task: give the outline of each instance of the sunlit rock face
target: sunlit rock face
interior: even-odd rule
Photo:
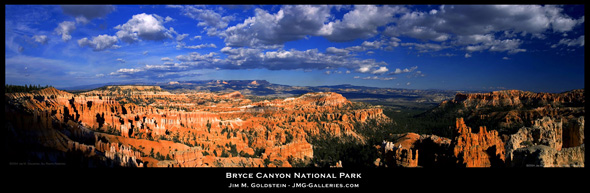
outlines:
[[[13,120],[8,123],[15,139],[14,144],[30,143],[19,139],[32,135],[41,148],[55,149],[58,153],[52,155],[64,159],[74,151],[78,157],[84,157],[86,163],[107,166],[139,167],[290,167],[293,160],[304,160],[313,158],[313,147],[308,140],[311,136],[326,135],[333,137],[350,136],[363,140],[363,136],[358,135],[354,127],[369,120],[383,121],[388,119],[379,108],[358,108],[340,94],[328,92],[310,93],[297,97],[253,102],[238,92],[224,93],[196,93],[172,94],[156,86],[108,86],[96,90],[74,94],[51,88],[29,93],[14,93],[6,94],[6,119]]]
[[[486,127],[480,127],[479,133],[472,133],[471,128],[466,126],[463,118],[458,118],[456,122],[456,127],[453,141],[452,139],[451,145],[454,155],[457,159],[457,163],[460,165],[464,165],[467,167],[491,167],[494,163],[502,164],[505,160],[505,155],[504,144],[496,130],[487,131]]]
[[[583,139],[584,127],[583,116],[573,122],[568,124],[568,128],[564,128],[562,119],[557,119],[546,117],[536,120],[532,127],[523,127],[515,134],[511,135],[506,144],[506,149],[508,157],[507,161],[510,166],[517,167],[584,167],[585,151],[585,144],[579,139]]]
[[[585,97],[583,89],[579,89],[561,93],[538,93],[516,90],[508,90],[485,93],[456,94],[454,99],[442,102],[438,107],[432,110],[432,112],[445,113],[453,113],[459,115],[456,117],[464,117],[467,123],[475,122],[488,123],[498,128],[513,128],[515,133],[521,126],[532,126],[536,120],[545,117],[563,118],[572,121],[584,115],[584,111]]]

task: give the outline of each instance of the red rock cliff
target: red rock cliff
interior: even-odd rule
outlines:
[[[336,93],[309,93],[296,98],[280,100],[253,102],[245,98],[237,92],[227,94],[203,93],[172,94],[153,87],[114,86],[103,90],[92,91],[76,95],[54,89],[43,90],[37,93],[21,93],[7,94],[7,102],[15,108],[5,110],[9,112],[19,108],[33,114],[22,119],[18,124],[25,125],[30,118],[40,128],[55,128],[52,122],[67,123],[74,127],[94,132],[90,134],[104,138],[95,144],[86,144],[103,153],[108,159],[118,160],[117,165],[138,167],[145,166],[175,166],[190,167],[213,166],[257,166],[267,164],[270,160],[272,166],[289,167],[288,159],[303,160],[313,158],[313,146],[305,140],[310,136],[326,133],[334,137],[349,135],[362,140],[363,137],[357,134],[353,124],[362,123],[372,119],[381,120],[387,119],[379,108],[353,108],[350,101]],[[77,147],[86,147],[81,145],[71,145],[60,148]],[[81,130],[69,133],[81,133]]]
[[[504,144],[495,130],[489,131],[484,127],[480,127],[479,133],[472,133],[471,128],[466,126],[463,118],[458,118],[456,122],[456,127],[451,145],[454,155],[458,160],[458,164],[463,164],[467,167],[489,167],[501,160],[502,164],[505,159],[505,153]]]

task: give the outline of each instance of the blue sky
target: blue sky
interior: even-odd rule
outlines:
[[[7,84],[38,84],[65,87],[113,82],[163,82],[189,80],[245,80],[264,79],[273,83],[302,86],[311,86],[345,84],[393,88],[471,90],[494,90],[515,89],[539,92],[559,92],[584,88],[584,5],[235,5],[5,5],[5,80]]]

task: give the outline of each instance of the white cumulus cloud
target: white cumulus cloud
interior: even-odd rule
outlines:
[[[382,66],[377,69],[373,71],[372,70],[372,74],[382,74],[387,72],[388,71],[387,67],[383,66]]]
[[[184,46],[184,48],[191,49],[198,49],[210,47],[213,48],[217,48],[217,46],[215,44],[211,43],[209,44],[203,44],[188,46]]]
[[[45,35],[35,35],[32,37],[34,41],[42,44],[46,44],[48,40],[48,37]]]
[[[418,66],[414,66],[412,67],[408,69],[408,68],[403,69],[403,70],[399,68],[395,68],[397,69],[393,72],[389,73],[389,75],[395,75],[399,74],[412,72],[418,68]]]
[[[159,16],[152,14],[141,13],[134,16],[124,24],[115,26],[117,27],[114,28],[120,30],[116,34],[118,38],[126,42],[131,43],[138,41],[141,39],[150,40],[162,40],[172,38],[172,32],[163,26],[163,19]]]
[[[350,41],[360,38],[369,38],[379,34],[377,28],[384,26],[394,21],[394,14],[405,12],[407,10],[400,6],[392,6],[386,5],[382,6],[372,5],[355,5],[353,10],[345,14],[341,20],[338,20],[325,24],[320,31],[320,34],[328,39],[328,40],[337,42]]]
[[[584,22],[584,16],[576,19],[564,14],[563,8],[558,5],[442,5],[437,9],[433,9],[427,12],[423,11],[409,11],[405,13],[395,21],[395,25],[390,25],[384,30],[384,34],[394,37],[404,36],[424,40],[439,42],[448,42],[453,46],[458,46],[469,52],[486,51],[506,52],[513,54],[527,51],[519,47],[523,42],[515,37],[517,33],[523,36],[530,34],[532,38],[545,39],[548,32],[561,33],[570,31]],[[438,51],[436,50],[422,50],[424,51]]]
[[[333,47],[329,47],[326,49],[326,53],[331,54],[340,55],[344,56],[349,54],[350,51],[345,49],[341,49]]]
[[[284,5],[278,12],[274,14],[262,9],[255,9],[255,16],[247,19],[242,23],[227,28],[222,35],[227,46],[234,47],[240,47],[245,46],[256,47],[272,45],[279,45],[291,41],[302,39],[309,35],[318,35],[319,31],[330,16],[330,6],[318,5]]]
[[[215,10],[206,8],[206,6],[196,5],[186,5],[182,6],[180,5],[175,5],[173,6],[167,6],[171,8],[176,8],[180,9],[183,15],[198,21],[197,26],[204,27],[207,31],[207,35],[217,35],[221,29],[227,28],[229,22],[235,18],[232,16],[224,16],[219,12]]]
[[[554,48],[560,45],[565,45],[569,47],[578,46],[582,47],[584,46],[584,42],[585,38],[584,35],[581,35],[580,37],[573,39],[564,38],[560,40],[557,44],[554,44],[550,47]]]
[[[60,23],[59,23],[57,28],[54,30],[57,34],[62,36],[62,40],[65,41],[67,41],[71,39],[73,37],[70,35],[72,31],[76,29],[75,24],[74,22],[69,21],[65,21]]]
[[[83,38],[78,40],[77,42],[80,47],[84,47],[86,46],[90,47],[95,51],[102,51],[106,49],[111,48],[115,49],[120,47],[118,45],[114,45],[118,42],[118,40],[116,36],[111,36],[104,34],[92,38],[92,41],[87,38]]]

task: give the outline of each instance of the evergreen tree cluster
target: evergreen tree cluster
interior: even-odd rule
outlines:
[[[49,87],[48,85],[44,86],[39,85],[25,84],[24,86],[18,85],[14,85],[6,84],[5,87],[5,93],[10,93],[23,92],[27,92],[44,89]]]

